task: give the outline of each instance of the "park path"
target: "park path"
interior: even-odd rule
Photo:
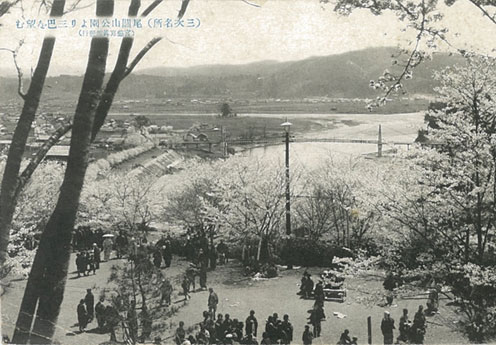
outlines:
[[[229,313],[231,317],[244,322],[251,309],[255,310],[259,325],[258,339],[260,339],[267,317],[277,311],[280,318],[287,312],[294,327],[294,344],[301,343],[301,336],[309,314],[307,312],[313,306],[313,301],[301,299],[296,294],[302,270],[283,270],[278,278],[257,281],[241,276],[241,268],[237,262],[231,262],[225,266],[218,266],[217,270],[208,273],[208,286],[213,287],[219,297],[218,313]],[[314,340],[314,344],[336,344],[345,328],[350,330],[350,335],[358,337],[358,344],[364,344],[367,340],[367,315],[372,317],[373,344],[382,344],[380,324],[385,308],[360,302],[375,291],[382,291],[382,279],[378,277],[354,277],[346,280],[348,295],[345,303],[326,302],[325,309],[328,319],[322,323],[322,336]],[[75,279],[74,256],[71,261],[70,272],[55,339],[60,344],[74,345],[78,344],[93,345],[109,342],[109,335],[92,333],[91,330],[97,326],[95,321],[88,326],[89,333],[78,334],[76,308],[79,300],[84,297],[87,288],[93,288],[96,300],[102,288],[106,286],[111,266],[120,262],[116,259],[102,264],[96,275]],[[202,319],[202,312],[207,309],[208,291],[198,291],[191,294],[192,298],[185,303],[182,296],[177,295],[179,287],[175,286],[176,291],[173,296],[173,304],[181,308],[168,321],[168,328],[160,334],[164,344],[171,344],[174,330],[180,321],[184,321],[186,329],[191,329],[191,333],[196,335],[194,328]],[[428,319],[429,321],[425,342],[433,344],[455,344],[466,343],[466,339],[456,331],[456,324],[449,325],[453,310],[445,305],[446,301],[442,299],[440,307],[441,314]],[[25,282],[19,280],[2,299],[2,318],[4,322],[2,333],[11,336],[19,308]],[[409,308],[411,319],[420,304],[425,305],[426,299],[398,299],[398,307],[389,308],[397,328],[402,308]],[[182,274],[188,263],[181,259],[174,258],[171,268],[164,271],[169,278]],[[332,312],[339,312],[346,317],[340,318],[334,316]],[[314,276],[321,270],[316,268],[310,270]]]
[[[98,344],[108,341],[110,338],[109,334],[99,334],[95,332],[97,325],[95,320],[89,324],[85,333],[79,334],[79,329],[77,325],[77,316],[76,309],[80,299],[85,297],[87,288],[91,288],[95,298],[95,305],[98,300],[101,291],[106,287],[112,265],[125,263],[127,260],[112,259],[108,262],[102,262],[95,275],[91,274],[88,276],[77,278],[75,262],[75,254],[72,254],[69,269],[69,273],[66,285],[64,297],[57,325],[57,330],[54,338],[56,342],[66,345],[93,344]],[[13,282],[1,300],[2,322],[2,334],[12,336],[24,291],[26,280],[22,280]],[[187,263],[182,260],[174,260],[171,267],[163,270],[167,277],[175,277],[183,273]],[[179,287],[175,287],[175,296]]]

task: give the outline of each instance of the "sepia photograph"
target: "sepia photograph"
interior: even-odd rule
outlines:
[[[124,345],[249,345],[496,344],[496,0],[0,0],[0,344]]]

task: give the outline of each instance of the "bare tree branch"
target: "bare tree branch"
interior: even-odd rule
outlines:
[[[19,178],[19,182],[16,189],[16,198],[24,187],[38,166],[44,158],[48,152],[60,139],[64,135],[69,132],[72,128],[72,123],[69,122],[63,125],[56,130],[50,137],[47,141],[45,141],[36,154],[30,161],[28,165],[21,174]]]
[[[483,6],[484,5],[480,4],[477,0],[469,0],[470,4],[471,3],[479,9],[483,14],[486,17],[494,24],[496,24],[496,20],[495,16],[490,14]]]
[[[178,14],[178,18],[181,19],[184,15],[189,4],[190,0],[182,0],[182,3],[181,8]]]
[[[21,0],[5,0],[0,3],[0,17],[1,17],[9,11],[11,7],[12,7],[21,1]]]
[[[157,43],[162,40],[162,37],[155,37],[147,43],[147,44],[137,55],[126,69],[122,78],[123,79],[129,75],[133,70],[135,67],[141,60],[152,47]]]
[[[6,48],[0,48],[1,51],[7,51],[11,53],[15,67],[17,72],[18,82],[18,86],[17,91],[20,97],[24,100],[26,100],[26,95],[23,91],[23,82],[22,80],[23,74],[21,69],[17,62],[17,54],[19,49],[22,45],[24,41],[20,41],[18,48],[15,50],[10,49]]]
[[[151,4],[142,12],[141,17],[145,17],[153,11],[158,5],[162,3],[163,0],[156,0]]]

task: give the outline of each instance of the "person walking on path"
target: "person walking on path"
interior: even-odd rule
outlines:
[[[185,297],[185,301],[190,298],[189,294],[189,290],[190,282],[187,276],[185,275],[181,284],[181,286],[183,290],[183,294]]]
[[[303,345],[311,345],[312,343],[313,338],[313,334],[310,330],[309,326],[307,325],[305,325],[305,329],[302,336],[302,341]]]
[[[95,266],[96,269],[98,269],[100,268],[101,256],[100,248],[98,247],[96,243],[93,243],[93,254]]]
[[[210,292],[208,299],[208,308],[209,312],[213,319],[214,318],[215,318],[218,302],[219,302],[217,294],[214,292],[213,288],[209,288],[209,292]]]
[[[315,306],[311,313],[310,318],[310,322],[313,326],[313,336],[316,338],[320,337],[321,331],[321,322],[325,317],[325,315],[322,307],[320,304]]]
[[[88,315],[88,323],[91,323],[94,317],[94,296],[91,291],[91,289],[87,289],[87,293],[84,299],[84,301],[86,306],[86,310]]]
[[[106,308],[104,304],[104,297],[100,297],[99,302],[96,304],[95,309],[95,315],[97,322],[98,328],[100,332],[104,330],[105,324],[105,312]]]
[[[390,314],[387,310],[384,314],[384,317],[381,323],[381,329],[384,339],[384,345],[389,345],[393,344],[393,331],[395,328],[394,324],[394,320],[390,317]]]
[[[111,238],[109,237],[108,237],[103,241],[104,257],[104,261],[109,261],[110,259],[111,252],[113,243]]]
[[[85,306],[85,300],[81,298],[80,302],[77,307],[77,313],[79,329],[80,332],[85,332],[88,320],[88,315]]]
[[[172,285],[171,284],[168,279],[162,279],[162,282],[160,288],[161,295],[160,304],[158,305],[162,306],[164,301],[165,301],[166,305],[167,306],[171,305],[171,297],[173,289]]]

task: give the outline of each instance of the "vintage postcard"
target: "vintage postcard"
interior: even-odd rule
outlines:
[[[2,344],[250,344],[485,344],[496,343],[496,1],[483,0],[0,0],[0,301]]]

